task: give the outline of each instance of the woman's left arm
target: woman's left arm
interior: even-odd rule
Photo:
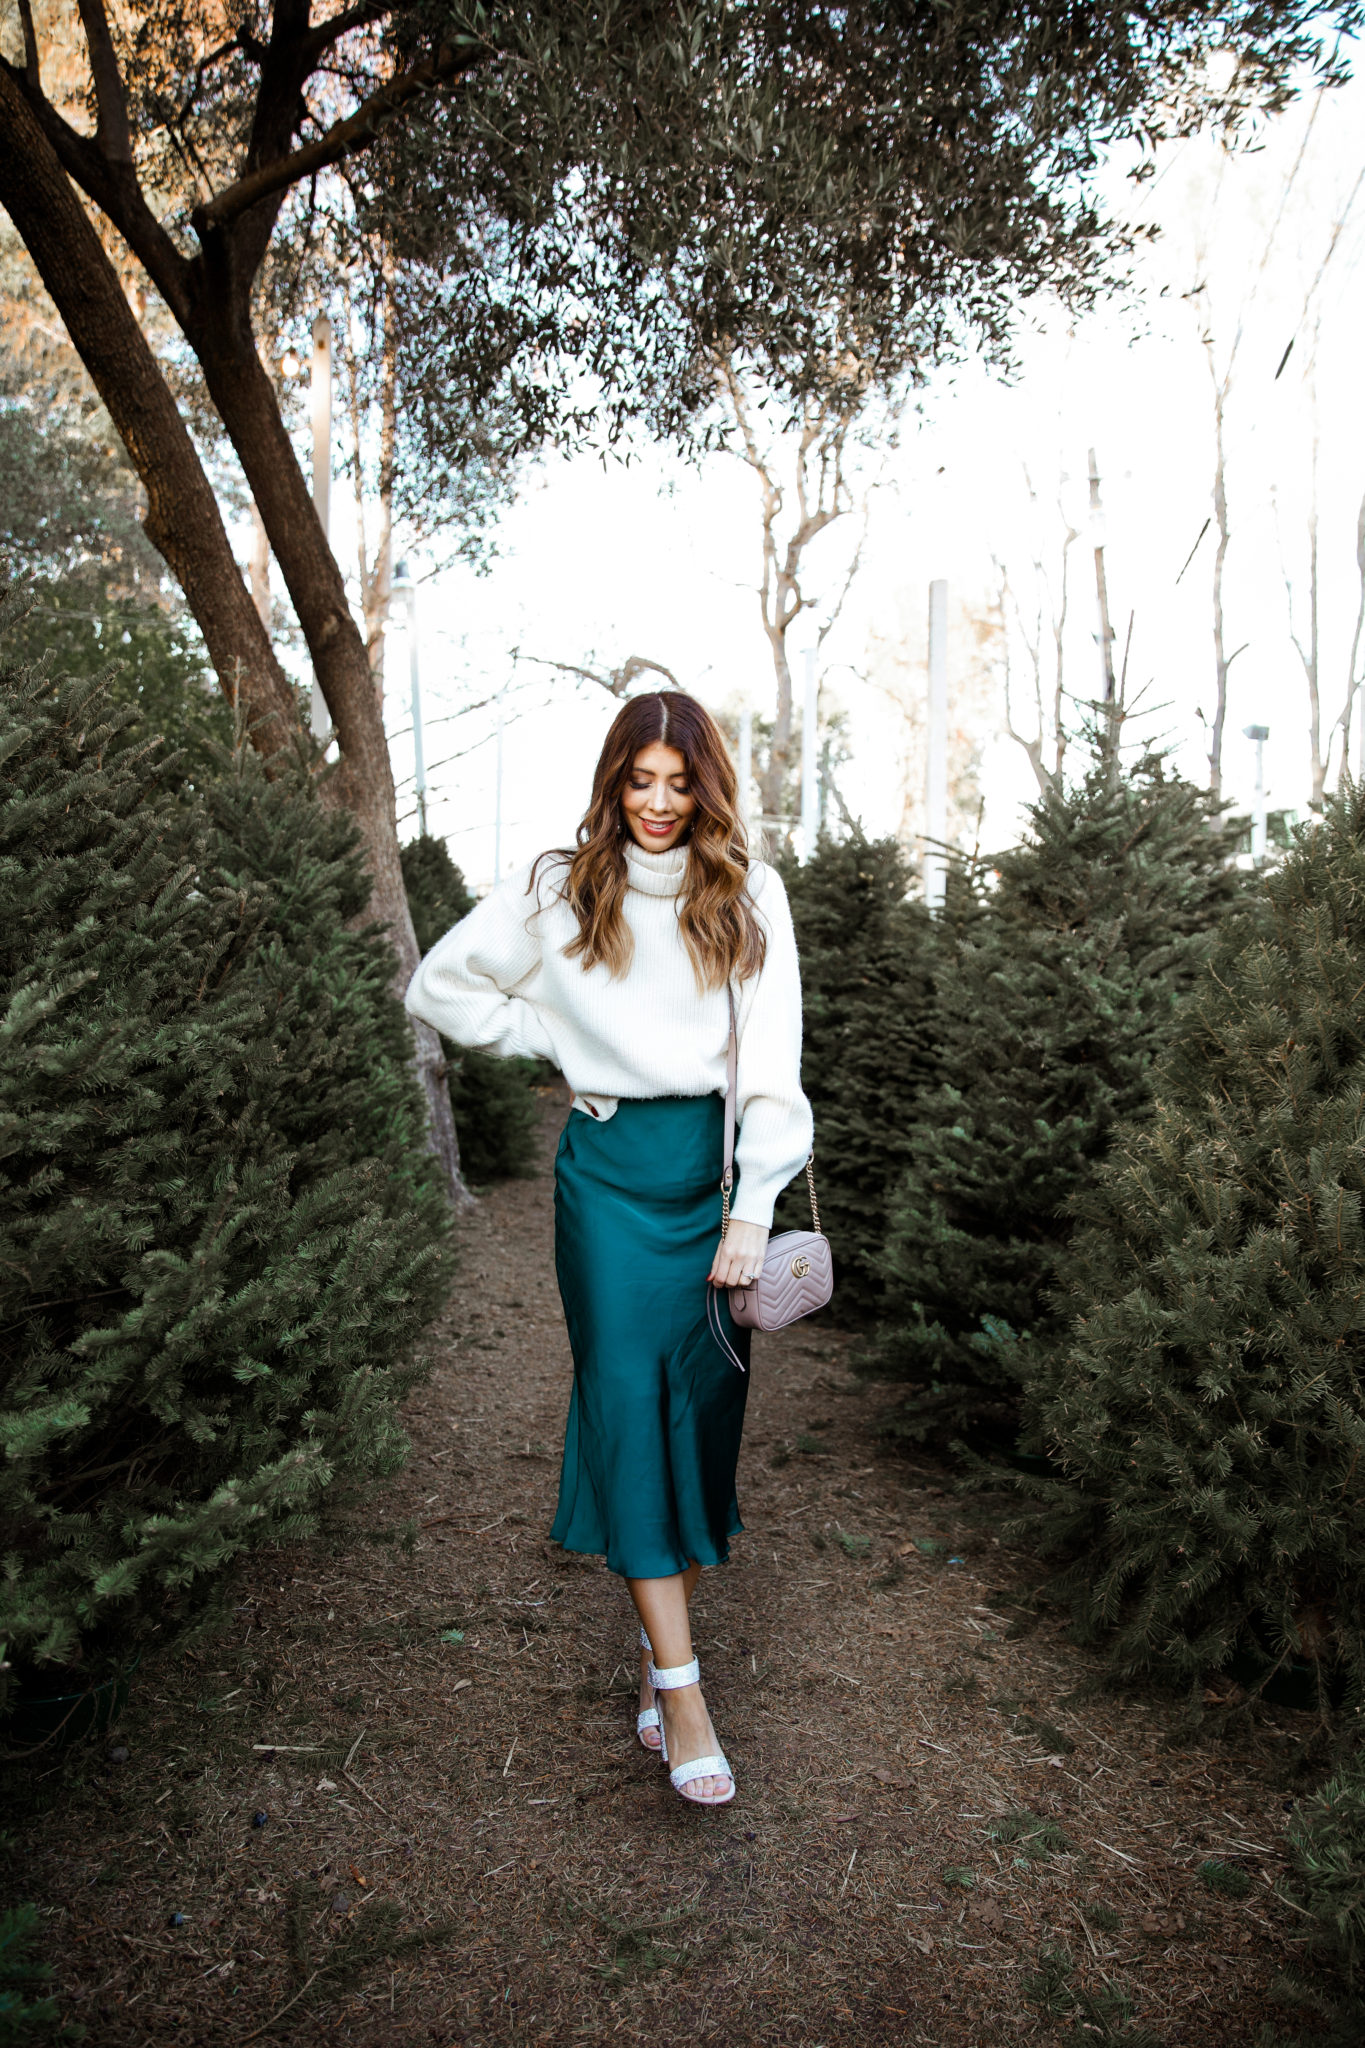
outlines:
[[[738,1183],[729,1232],[714,1260],[711,1277],[716,1285],[741,1284],[737,1272],[756,1273],[763,1261],[776,1197],[808,1159],[812,1140],[812,1116],[801,1085],[801,990],[795,938],[785,892],[778,874],[766,865],[756,870],[761,883],[754,898],[768,939],[762,972],[744,989],[740,1009],[737,1104],[740,1133],[736,1148]]]

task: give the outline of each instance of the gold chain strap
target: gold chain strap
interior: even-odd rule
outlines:
[[[821,1229],[813,1168],[813,1149],[805,1165],[813,1227],[816,1234],[822,1234]],[[730,1216],[730,1177],[728,1173],[722,1180],[722,1240],[727,1235]]]

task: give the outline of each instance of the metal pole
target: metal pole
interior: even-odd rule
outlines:
[[[310,382],[310,404],[312,435],[312,492],[314,505],[326,540],[330,540],[330,501],[332,434],[332,325],[327,315],[321,312],[314,321]],[[324,741],[330,731],[330,717],[315,672],[312,690],[310,724],[313,736]]]
[[[1244,729],[1244,735],[1254,741],[1256,746],[1256,775],[1251,830],[1251,857],[1254,865],[1264,861],[1267,848],[1267,822],[1263,766],[1264,760],[1264,744],[1269,736],[1269,727],[1250,725]]]
[[[739,722],[737,779],[740,815],[747,828],[750,818],[750,786],[752,778],[752,757],[753,717],[752,710],[747,708],[740,711]]]
[[[419,651],[415,586],[409,580],[407,591],[407,613],[412,727],[413,732],[415,784],[421,837],[428,836],[426,804],[427,792],[420,688]]]
[[[494,835],[494,886],[501,878],[502,803],[503,791],[503,750],[504,728],[502,706],[499,702],[496,731],[495,804]]]
[[[818,709],[817,648],[811,645],[805,652],[804,700],[802,734],[801,779],[801,859],[803,864],[811,860],[816,852],[818,833]]]
[[[948,586],[946,580],[936,578],[929,586],[927,749],[925,845],[923,860],[923,887],[926,906],[933,912],[941,910],[945,899],[947,863],[944,848],[947,835],[947,729],[948,700],[947,657],[947,612]]]

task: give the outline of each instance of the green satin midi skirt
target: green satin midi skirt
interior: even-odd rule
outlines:
[[[628,1577],[661,1577],[726,1560],[729,1538],[741,1529],[734,1486],[749,1378],[725,1357],[707,1325],[707,1276],[720,1234],[724,1108],[719,1095],[621,1101],[613,1117],[600,1122],[579,1109],[571,1109],[556,1159],[556,1269],[575,1365],[553,1539],[570,1551],[604,1555],[610,1569]],[[749,1333],[734,1326],[722,1299],[724,1329],[747,1366]]]

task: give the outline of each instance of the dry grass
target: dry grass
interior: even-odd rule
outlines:
[[[695,1630],[712,1710],[741,1784],[735,1805],[709,1816],[685,1809],[633,1737],[633,1634],[623,1589],[601,1567],[548,1545],[569,1361],[550,1262],[549,1176],[493,1190],[467,1228],[461,1285],[437,1344],[437,1369],[410,1409],[414,1456],[352,1547],[261,1558],[241,1579],[233,1626],[212,1648],[149,1669],[117,1739],[130,1754],[115,1766],[101,1748],[8,1778],[9,1886],[40,1903],[67,2008],[100,2048],[173,2043],[732,2043],[961,2048],[1007,2040],[1251,2044],[1289,1935],[1269,1889],[1280,1868],[1291,1715],[1231,1745],[1167,1746],[1168,1707],[1086,1693],[1089,1665],[1029,1603],[1030,1564],[999,1547],[990,1501],[954,1499],[941,1477],[877,1446],[877,1394],[848,1377],[842,1334],[804,1326],[758,1343],[740,1495],[748,1527],[731,1565],[703,1583]],[[1248,1875],[1241,1899],[1210,1891],[1198,1867],[1212,1858]]]

